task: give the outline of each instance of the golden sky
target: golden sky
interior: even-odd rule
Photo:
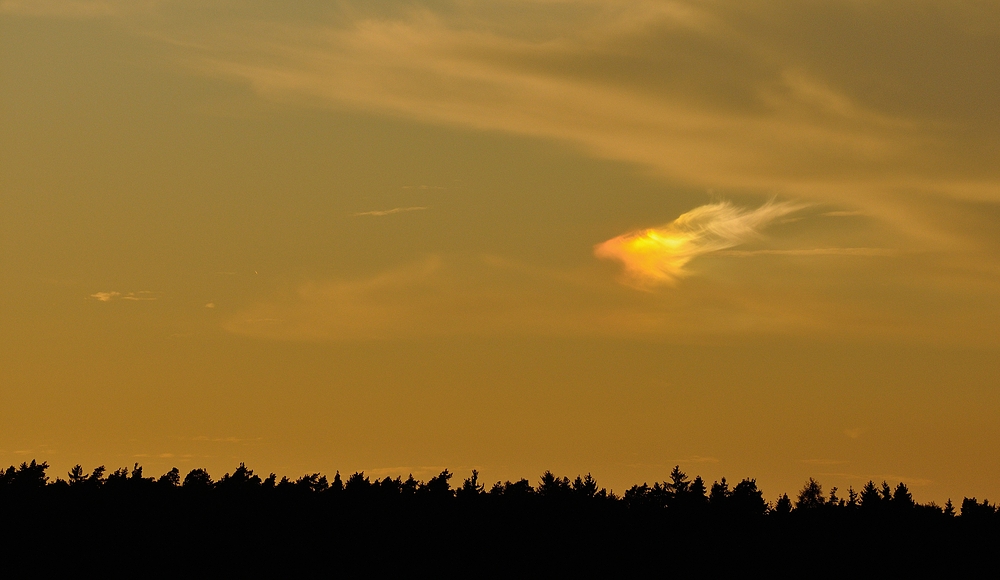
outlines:
[[[1000,496],[1000,36],[1000,4],[979,1],[467,0],[0,0],[0,464],[47,459],[58,476],[77,463],[115,467],[141,462],[149,472],[206,467],[217,477],[243,460],[255,470],[295,476],[313,470],[427,477],[447,467],[463,476],[475,467],[489,480],[589,472],[619,492],[632,483],[665,479],[673,464],[709,479],[755,477],[769,499],[798,489],[809,475],[845,490],[871,479],[908,482],[918,501]]]

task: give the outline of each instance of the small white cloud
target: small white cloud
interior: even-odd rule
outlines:
[[[204,307],[209,309],[213,309],[216,307],[215,303],[210,302],[206,304],[205,303]]]
[[[99,301],[104,302],[108,302],[115,298],[119,297],[121,294],[118,292],[113,291],[109,292],[98,292],[89,296]]]
[[[154,301],[158,299],[155,292],[148,291],[144,291],[123,293],[115,291],[110,291],[106,292],[98,292],[89,296],[101,302],[109,302],[113,300],[142,301]]]
[[[360,212],[353,214],[356,216],[383,216],[406,212],[419,211],[429,209],[424,207],[399,207],[387,210],[377,210],[365,212]]]

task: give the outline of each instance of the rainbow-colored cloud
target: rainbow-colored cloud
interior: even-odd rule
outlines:
[[[626,274],[630,282],[638,286],[672,285],[690,273],[684,268],[695,257],[739,245],[759,235],[760,231],[775,220],[802,208],[802,204],[770,201],[759,208],[751,210],[737,207],[728,202],[720,202],[697,207],[664,226],[634,231],[615,237],[595,246],[595,254],[598,258],[620,260],[624,265]]]

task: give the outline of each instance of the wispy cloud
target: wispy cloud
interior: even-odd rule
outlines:
[[[872,248],[858,247],[856,248],[824,248],[802,249],[769,249],[744,251],[738,250],[727,250],[719,251],[716,255],[735,257],[751,257],[765,255],[790,256],[856,256],[889,257],[898,255],[900,251],[889,248]]]
[[[960,33],[999,16],[997,5],[957,11],[942,0],[928,2],[928,11],[907,21],[905,32],[884,41],[895,48],[870,59],[872,44],[831,41],[879,26],[890,28],[907,5],[901,0],[860,5],[850,0],[833,0],[823,11],[794,1],[772,4],[654,0],[555,2],[548,0],[498,0],[487,3],[415,2],[372,9],[364,3],[346,0],[324,20],[231,19],[212,29],[171,30],[158,36],[170,39],[194,71],[247,84],[259,97],[280,102],[360,111],[467,129],[495,131],[567,143],[589,155],[636,164],[675,183],[726,190],[728,195],[772,193],[860,210],[894,234],[923,242],[937,250],[964,242],[967,232],[941,217],[932,204],[942,200],[1000,201],[1000,180],[988,152],[996,150],[999,118],[977,119],[972,111],[993,111],[995,69],[984,35]],[[914,75],[913,54],[938,54]],[[963,76],[937,62],[963,62]],[[948,98],[941,97],[939,86],[954,86]]]
[[[699,256],[737,246],[759,236],[761,230],[776,220],[802,208],[800,203],[771,201],[756,209],[750,210],[737,207],[728,202],[713,203],[696,208],[682,215],[672,222],[663,226],[630,232],[613,238],[595,246],[594,253],[598,258],[619,260],[623,263],[629,281],[639,286],[671,285],[691,273],[685,268],[691,260]]]
[[[98,292],[90,295],[90,297],[102,302],[108,302],[118,297],[122,294],[116,291],[111,291],[109,292]]]
[[[107,291],[105,292],[98,292],[90,295],[90,297],[102,302],[110,302],[115,300],[138,301],[153,301],[158,299],[155,292],[147,291],[131,292],[123,293],[116,291]]]
[[[354,213],[355,216],[383,216],[401,213],[424,210],[429,209],[426,207],[418,206],[416,207],[399,207],[387,210],[378,210],[363,212]]]
[[[669,179],[693,185],[817,200],[862,210],[873,219],[891,223],[905,236],[958,239],[966,232],[941,218],[926,201],[940,198],[995,202],[1000,200],[1000,181],[991,152],[997,150],[996,59],[990,57],[994,31],[983,26],[1000,16],[998,3],[966,3],[957,11],[948,0],[932,0],[901,24],[897,15],[910,7],[905,0],[858,4],[852,0],[832,0],[820,10],[808,3],[701,2],[696,0],[578,0],[495,0],[487,3],[435,2],[377,3],[341,0],[322,15],[303,19],[298,11],[266,10],[232,2],[229,10],[189,13],[197,3],[149,0],[0,0],[0,9],[10,14],[115,14],[149,37],[165,41],[193,71],[247,83],[256,94],[271,100],[371,112],[444,125],[538,137],[573,144],[591,155],[640,164]],[[134,4],[170,17],[129,19]],[[878,29],[899,30],[892,37],[867,36]],[[859,42],[842,43],[846,34]]]
[[[755,335],[840,335],[865,338],[890,337],[907,340],[976,344],[995,339],[997,317],[983,309],[970,309],[966,302],[935,312],[933,328],[910,315],[913,307],[885,293],[884,277],[864,276],[860,278],[813,276],[828,267],[886,271],[901,276],[903,290],[925,284],[924,279],[915,279],[905,264],[926,258],[922,254],[902,253],[895,260],[858,260],[857,265],[821,258],[801,276],[780,278],[784,284],[775,284],[773,275],[786,275],[789,269],[781,261],[720,258],[734,275],[724,277],[692,276],[666,294],[634,291],[608,282],[607,270],[595,261],[572,268],[556,268],[493,256],[444,255],[432,257],[403,266],[354,278],[308,281],[272,294],[225,317],[221,324],[228,332],[251,337],[282,340],[390,340],[450,336],[490,336],[659,337],[684,341]],[[876,298],[843,299],[860,288]],[[861,436],[861,430],[846,430],[846,437]]]

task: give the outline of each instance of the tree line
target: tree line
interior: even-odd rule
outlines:
[[[965,497],[959,506],[917,503],[906,485],[868,482],[859,490],[824,489],[812,478],[797,493],[767,501],[752,477],[731,485],[725,478],[710,484],[675,467],[663,481],[632,486],[619,495],[601,486],[590,474],[570,478],[545,471],[539,479],[483,483],[477,470],[459,482],[448,469],[423,482],[415,478],[309,473],[297,478],[261,476],[243,464],[215,480],[202,468],[183,473],[176,468],[156,477],[147,476],[140,465],[113,470],[75,466],[64,476],[50,477],[48,463],[32,461],[0,470],[0,556],[5,563],[36,562],[72,573],[117,562],[138,569],[159,569],[169,562],[179,573],[230,574],[242,570],[286,576],[296,574],[331,576],[332,571],[363,573],[462,570],[496,576],[551,574],[593,576],[701,574],[718,575],[756,570],[774,576],[810,574],[820,569],[831,574],[899,574],[902,570],[951,572],[994,554],[1000,542],[1000,514],[992,503]]]
[[[631,486],[620,496],[602,487],[589,473],[571,479],[545,471],[534,486],[528,479],[495,483],[487,489],[476,470],[459,485],[452,487],[453,473],[446,469],[427,481],[398,477],[372,478],[358,471],[343,479],[339,471],[331,479],[320,473],[306,474],[296,479],[280,478],[273,473],[263,478],[243,464],[215,481],[204,468],[193,469],[183,476],[177,467],[158,477],[146,477],[140,464],[110,472],[102,465],[88,472],[77,464],[62,478],[49,479],[47,463],[34,460],[0,470],[0,498],[7,500],[34,494],[98,494],[163,495],[194,496],[204,499],[212,497],[244,496],[340,499],[364,503],[421,500],[468,502],[482,501],[515,504],[588,504],[633,511],[783,517],[795,512],[889,514],[920,514],[930,517],[975,519],[979,520],[1000,519],[997,505],[965,496],[957,511],[950,499],[942,507],[933,502],[922,504],[915,501],[906,484],[868,481],[859,491],[851,487],[842,496],[837,486],[825,493],[819,482],[811,477],[793,499],[784,493],[772,503],[767,501],[753,478],[746,478],[731,486],[725,477],[708,485],[699,475],[692,479],[676,465],[664,481]]]

